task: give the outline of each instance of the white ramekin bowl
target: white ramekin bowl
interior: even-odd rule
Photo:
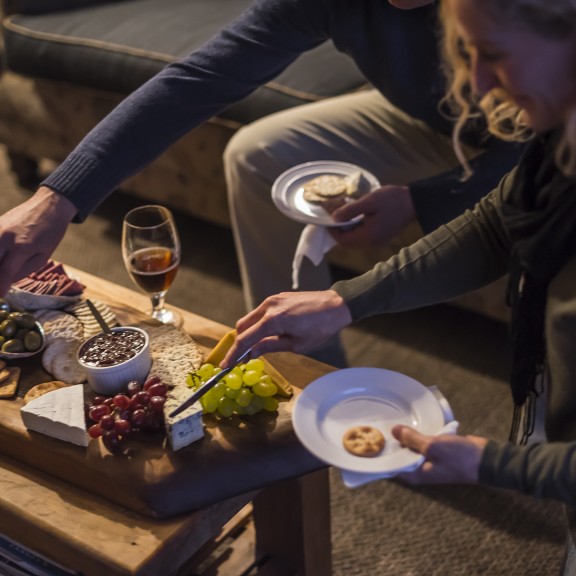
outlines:
[[[145,331],[139,328],[130,326],[112,328],[113,333],[128,330],[141,333],[144,337],[144,346],[136,355],[123,362],[109,366],[90,366],[81,361],[81,353],[89,343],[102,336],[103,333],[93,336],[80,346],[77,357],[78,361],[85,371],[89,385],[96,393],[109,396],[125,392],[128,382],[135,380],[142,384],[149,373],[152,363],[150,349],[149,336]]]

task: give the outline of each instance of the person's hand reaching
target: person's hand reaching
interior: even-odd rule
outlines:
[[[330,228],[330,233],[340,245],[351,248],[363,248],[385,243],[405,228],[415,217],[415,212],[408,186],[398,186],[388,185],[377,189],[363,196],[357,200],[343,205],[332,213],[333,219],[338,222],[346,222],[362,214],[364,217],[360,223],[349,229]]]
[[[316,348],[351,322],[351,315],[343,299],[333,290],[313,292],[298,292],[282,293],[269,297],[256,308],[238,321],[236,325],[237,333],[236,341],[220,365],[225,368],[251,346],[253,356],[259,356],[267,352],[290,351],[301,353]]]
[[[397,425],[392,428],[392,434],[403,446],[423,455],[425,459],[424,463],[415,471],[398,475],[398,479],[410,484],[477,483],[479,466],[483,452],[488,440],[477,436],[464,436],[448,435],[432,436],[424,435],[410,427],[402,425]]]
[[[72,203],[64,197],[45,187],[41,187],[31,198],[7,212],[0,217],[0,295],[4,295],[12,283],[24,277],[44,265],[63,237],[70,222],[76,213],[76,209]]]

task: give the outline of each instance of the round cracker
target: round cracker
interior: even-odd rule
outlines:
[[[310,180],[303,185],[303,197],[306,201],[313,202],[321,202],[328,199],[333,199],[345,195],[347,192],[348,187],[346,178],[335,175],[321,175]]]
[[[378,455],[383,451],[385,444],[385,439],[383,435],[377,428],[366,425],[351,427],[345,433],[342,440],[345,449],[349,452],[357,456],[366,457],[373,457]]]
[[[65,382],[54,380],[56,381],[52,381],[41,383],[31,388],[25,395],[23,399],[23,403],[26,404],[31,401],[41,396],[46,393],[68,386]]]
[[[45,370],[56,378],[69,384],[78,384],[84,382],[86,378],[84,369],[79,363],[77,359],[77,353],[82,341],[74,339],[60,338],[51,342],[44,351],[42,361]]]
[[[48,310],[36,315],[36,319],[42,324],[46,337],[46,341],[48,345],[53,341],[59,339],[82,340],[84,336],[84,329],[82,323],[72,315],[58,310]]]

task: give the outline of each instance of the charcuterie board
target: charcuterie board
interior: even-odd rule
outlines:
[[[202,439],[176,452],[170,450],[164,434],[141,435],[130,441],[124,454],[112,455],[96,438],[85,448],[27,430],[22,421],[20,410],[25,392],[34,385],[53,378],[44,370],[40,356],[18,363],[22,370],[17,398],[0,401],[0,452],[125,507],[153,517],[167,517],[198,509],[218,501],[322,468],[323,464],[304,449],[297,439],[292,428],[291,416],[294,398],[280,403],[278,412],[223,419],[208,414],[203,417],[205,434]],[[129,305],[138,301],[133,292],[85,275],[82,280],[87,286],[85,297],[104,302],[112,311],[121,325],[145,325],[150,321],[145,315]],[[328,367],[292,354],[274,354],[267,361],[287,378],[294,388],[295,396],[311,381],[328,371]],[[206,353],[227,329],[202,317],[180,310],[185,319],[183,328]]]

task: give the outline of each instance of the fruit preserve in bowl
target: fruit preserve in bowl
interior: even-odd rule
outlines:
[[[113,328],[109,333],[100,333],[92,337],[82,344],[78,351],[78,361],[84,369],[89,384],[96,393],[106,395],[112,395],[125,391],[127,383],[133,380],[143,382],[150,371],[151,363],[150,347],[148,334],[142,329],[130,326]]]

